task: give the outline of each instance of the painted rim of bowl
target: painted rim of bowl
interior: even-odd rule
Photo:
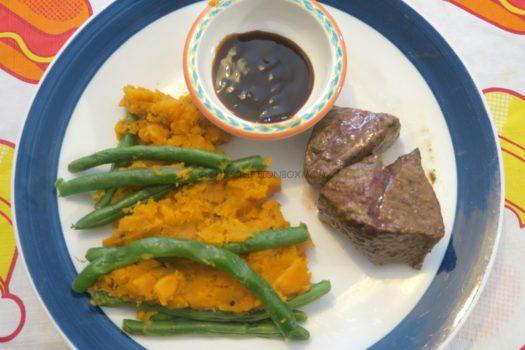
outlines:
[[[200,82],[196,58],[198,49],[204,32],[215,17],[226,9],[238,2],[238,0],[222,0],[215,6],[208,6],[195,20],[185,42],[183,57],[183,68],[186,84],[194,102],[205,116],[216,125],[235,135],[258,139],[275,139],[289,137],[308,129],[323,117],[332,107],[340,93],[346,76],[347,57],[345,43],[341,31],[332,17],[316,0],[284,0],[299,6],[306,11],[321,24],[330,44],[331,54],[335,59],[331,69],[328,87],[308,110],[300,113],[285,121],[276,123],[257,123],[244,120],[236,116],[230,111],[222,106],[218,106],[208,95]]]

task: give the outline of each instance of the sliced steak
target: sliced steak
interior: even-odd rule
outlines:
[[[388,114],[371,112],[349,108],[334,107],[314,128],[306,149],[304,167],[306,179],[312,184],[323,184],[338,171],[348,165],[359,161],[372,154],[381,152],[388,148],[399,136],[400,122],[396,117]]]
[[[363,253],[374,263],[380,265],[390,263],[406,263],[419,270],[426,255],[444,235],[444,226],[439,203],[431,185],[426,177],[422,167],[419,148],[399,158],[384,169],[380,157],[376,155],[367,158],[361,162],[349,166],[340,171],[321,188],[319,201],[320,219],[331,226],[344,232],[356,246]]]

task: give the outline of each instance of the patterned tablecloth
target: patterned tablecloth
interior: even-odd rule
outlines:
[[[447,347],[451,349],[525,349],[525,175],[525,61],[525,0],[405,0],[436,27],[458,53],[483,91],[499,134],[505,167],[506,195],[503,234],[495,264],[487,285],[478,303],[462,328]],[[37,89],[37,84],[45,70],[60,48],[82,23],[102,10],[112,0],[0,0],[0,348],[35,349],[59,349],[67,347],[37,298],[21,260],[18,256],[12,227],[10,182],[16,138],[23,124],[27,109]]]

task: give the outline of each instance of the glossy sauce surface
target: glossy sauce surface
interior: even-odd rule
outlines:
[[[283,121],[289,119],[304,105],[311,93],[314,80],[314,75],[312,65],[309,59],[299,46],[290,40],[277,34],[259,31],[228,35],[219,45],[214,61],[212,71],[215,91],[221,102],[237,116],[246,120],[262,123],[271,123]]]

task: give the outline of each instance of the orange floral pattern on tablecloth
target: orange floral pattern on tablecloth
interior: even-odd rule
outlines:
[[[500,28],[513,33],[522,35],[525,34],[525,0],[445,0],[494,25]]]
[[[484,90],[485,97],[491,112],[497,131],[499,135],[505,170],[505,179],[506,193],[505,206],[517,216],[521,228],[525,227],[525,175],[525,133],[525,96],[515,91],[503,88],[490,88]]]
[[[93,14],[89,0],[0,0],[0,69],[21,80],[30,83],[38,83],[48,65],[71,34]],[[11,341],[19,334],[23,327],[26,319],[26,310],[22,300],[10,291],[10,283],[18,255],[13,230],[11,212],[11,195],[10,191],[11,173],[14,150],[14,144],[0,139],[0,308],[8,308],[11,312],[15,306],[19,311],[19,315],[10,314],[8,319],[0,319],[0,343]]]
[[[37,83],[60,48],[79,26],[88,19],[92,12],[91,6],[87,0],[0,0],[0,68],[21,80],[31,83]]]

